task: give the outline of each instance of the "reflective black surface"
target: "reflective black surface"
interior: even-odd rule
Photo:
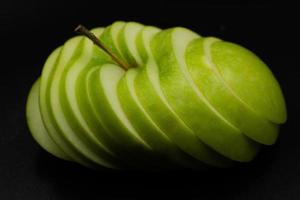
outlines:
[[[297,29],[299,22],[298,7],[285,2],[273,4],[269,3],[247,3],[246,5],[233,1],[228,4],[215,2],[211,3],[178,3],[141,1],[137,3],[124,2],[120,4],[116,2],[104,3],[100,1],[92,4],[85,0],[79,3],[54,1],[30,1],[4,0],[0,7],[1,36],[0,97],[0,199],[65,199],[101,199],[116,198],[120,199],[169,198],[180,197],[184,199],[270,199],[274,200],[291,199],[295,200],[300,199],[300,137],[298,125],[300,108],[299,104],[300,80],[299,66],[300,50],[299,35]],[[67,39],[75,35],[73,30],[79,22],[90,28],[107,25],[116,20],[136,21],[165,28],[180,25],[191,29],[205,36],[210,35],[241,44],[255,52],[268,64],[280,83],[286,98],[288,110],[288,122],[282,126],[279,140],[274,146],[265,148],[252,163],[239,165],[231,169],[223,170],[212,170],[205,172],[179,171],[167,172],[141,172],[103,171],[95,172],[75,164],[56,159],[45,152],[34,142],[30,135],[26,124],[24,111],[27,94],[33,81],[39,76],[44,62],[48,54]]]

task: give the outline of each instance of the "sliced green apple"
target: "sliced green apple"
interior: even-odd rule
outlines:
[[[69,101],[76,101],[78,105],[78,109],[80,110],[81,117],[85,122],[88,127],[93,134],[100,142],[102,144],[111,152],[112,152],[115,157],[120,157],[118,151],[116,151],[118,146],[114,139],[106,128],[101,120],[98,116],[96,110],[93,106],[89,97],[87,88],[87,84],[88,74],[93,70],[99,68],[96,66],[112,62],[110,56],[96,46],[91,47],[89,43],[85,48],[86,49],[91,48],[93,52],[90,59],[86,65],[77,65],[77,67],[70,70],[68,75],[72,81],[72,77],[77,77],[75,85],[75,98],[74,93],[70,96]],[[103,29],[98,28],[91,31],[97,36],[101,35]],[[67,84],[72,85],[73,83],[67,81]]]
[[[198,162],[182,152],[169,138],[154,122],[146,112],[143,107],[139,101],[135,91],[134,82],[136,76],[140,73],[138,69],[133,68],[126,72],[126,74],[120,81],[118,85],[118,95],[123,109],[128,119],[136,130],[139,135],[149,144],[155,153],[156,159],[162,164],[167,165],[167,167],[170,167],[176,163],[176,165],[195,168],[196,167],[204,167],[203,163]]]
[[[121,59],[128,64],[126,61],[126,60],[123,55],[123,52],[121,52],[118,41],[118,38],[121,31],[126,24],[125,22],[121,21],[116,21],[111,25],[106,28],[103,33],[100,37],[100,41],[102,41],[108,49],[110,49],[117,57]]]
[[[145,26],[138,34],[136,40],[136,44],[138,52],[142,60],[144,66],[148,60],[149,56],[151,53],[150,45],[150,41],[153,37],[155,35],[162,30],[158,28],[153,26]]]
[[[123,55],[123,58],[128,62],[131,67],[137,67],[142,65],[142,59],[139,53],[136,45],[136,41],[138,33],[143,29],[144,25],[143,25],[139,23],[132,22],[128,22],[122,29],[119,34],[118,37],[118,45]]]
[[[164,131],[169,138],[181,149],[188,154],[198,160],[202,162],[210,165],[222,167],[230,165],[232,162],[212,150],[201,142],[191,129],[187,127],[170,106],[165,98],[160,87],[159,82],[157,68],[156,64],[153,62],[148,62],[146,66],[142,71],[137,74],[134,85],[137,96],[140,102],[147,113],[159,128]]]
[[[258,151],[259,145],[242,134],[239,129],[238,129],[231,124],[214,108],[196,87],[188,73],[186,66],[184,54],[188,43],[197,38],[199,38],[199,36],[187,29],[181,28],[174,28],[172,29],[166,30],[157,34],[152,41],[151,46],[154,57],[158,65],[159,71],[159,75],[161,87],[168,101],[174,110],[179,116],[196,134],[203,142],[221,154],[234,160],[241,161],[248,161],[252,160]]]
[[[72,161],[72,159],[65,153],[63,151],[52,139],[48,134],[41,117],[40,109],[39,104],[39,95],[40,79],[39,79],[37,80],[36,80],[31,89],[27,100],[26,109],[26,116],[28,125],[31,133],[33,137],[43,149],[55,156],[62,159]]]
[[[49,82],[53,75],[55,69],[57,65],[59,59],[63,50],[63,54],[66,59],[70,59],[75,49],[75,48],[79,41],[79,37],[68,40],[65,44],[69,44],[58,48],[50,54],[44,66],[40,82],[40,96],[39,94],[40,102],[40,108],[42,119],[44,123],[46,129],[49,135],[58,146],[73,160],[85,166],[89,167],[93,167],[95,166],[83,157],[81,155],[73,146],[69,140],[62,134],[56,122],[54,121],[52,111],[49,106],[50,102],[49,93]]]
[[[68,41],[64,46],[62,50],[61,55],[58,60],[54,67],[51,71],[51,77],[50,75],[46,81],[46,95],[43,95],[43,98],[46,98],[46,105],[48,108],[46,112],[52,116],[50,123],[56,125],[56,130],[55,135],[61,135],[60,140],[65,141],[64,145],[67,146],[68,150],[72,150],[69,153],[73,154],[75,158],[85,165],[92,167],[98,167],[99,165],[114,168],[116,167],[108,161],[99,156],[98,152],[96,153],[86,145],[87,142],[85,137],[81,135],[77,132],[73,130],[68,121],[69,117],[65,109],[67,105],[63,96],[61,84],[61,79],[63,74],[66,73],[66,69],[74,63],[75,63],[81,52],[83,43],[83,37],[78,37]]]
[[[46,150],[56,156],[67,160],[71,160],[92,168],[103,166],[109,168],[128,167],[159,168],[178,166],[201,168],[207,165],[224,167],[232,164],[232,160],[239,161],[251,161],[258,151],[261,144],[273,144],[278,136],[278,125],[286,120],[285,103],[279,85],[266,65],[253,54],[240,46],[212,38],[203,39],[192,31],[180,27],[164,30],[132,22],[127,23],[119,21],[104,29],[99,28],[92,31],[106,47],[103,51],[86,38],[80,37],[73,38],[52,53],[47,60],[40,80],[35,83],[29,95],[26,109],[29,127],[35,140]],[[122,68],[136,67],[125,72]],[[89,34],[84,34],[97,44]],[[88,31],[82,27],[82,33]],[[120,62],[120,66],[113,64]]]
[[[140,70],[135,79],[135,84],[134,84],[137,96],[145,111],[160,129],[166,133],[168,137],[186,153],[202,162],[210,165],[222,167],[230,165],[232,162],[209,148],[200,141],[190,128],[188,128],[180,118],[176,114],[167,102],[160,87],[158,76],[158,70],[150,48],[151,39],[161,30],[155,27],[145,26],[137,37],[137,46],[141,55],[144,55],[144,62],[147,62],[146,69]]]
[[[284,99],[279,84],[268,67],[254,54],[250,51],[236,44],[222,41],[214,42],[210,47],[210,53],[212,62],[214,63],[224,81],[238,97],[256,112],[263,117],[264,117],[274,123],[280,124],[286,122],[286,109]]]
[[[278,134],[278,125],[275,125],[259,115],[251,108],[237,97],[227,85],[220,76],[210,58],[209,51],[209,46],[219,40],[212,38],[207,38],[203,39],[201,38],[195,40],[190,43],[185,54],[186,56],[187,68],[191,77],[198,88],[216,110],[222,114],[229,122],[239,129],[246,135],[257,142],[265,144],[272,144],[276,141]]]
[[[60,94],[62,106],[67,120],[70,126],[77,135],[80,135],[83,142],[85,142],[87,146],[101,158],[108,160],[116,165],[121,165],[115,161],[117,161],[116,156],[112,151],[107,145],[107,140],[103,140],[108,138],[104,138],[106,132],[99,132],[104,130],[102,129],[93,131],[90,127],[87,121],[82,112],[86,107],[82,108],[79,107],[83,104],[79,104],[77,92],[78,92],[78,88],[76,86],[80,85],[84,86],[85,81],[83,76],[83,79],[79,79],[80,75],[84,75],[94,64],[101,64],[99,63],[95,63],[90,65],[95,52],[94,53],[93,43],[89,39],[85,38],[83,42],[82,51],[80,55],[73,64],[69,66],[65,70],[61,77],[61,89]],[[99,28],[92,31],[98,38],[102,34],[103,29]],[[110,60],[102,54],[102,63]],[[98,134],[101,134],[101,139],[99,140]],[[92,115],[88,118],[91,119]]]
[[[98,68],[100,70],[94,70],[89,73],[88,88],[89,95],[93,105],[97,113],[101,120],[108,129],[110,133],[124,150],[129,155],[132,157],[137,157],[146,159],[149,156],[153,155],[153,151],[149,144],[141,138],[128,119],[123,110],[117,93],[117,85],[119,81],[125,73],[123,69],[116,65],[112,64],[106,64]],[[132,160],[131,158],[128,159]]]
[[[76,78],[75,83],[75,97],[73,96],[74,94],[70,95],[69,101],[76,100],[79,109],[81,114],[81,120],[84,120],[89,127],[92,131],[96,138],[102,143],[106,143],[110,143],[110,137],[102,123],[97,116],[94,109],[91,104],[88,95],[86,81],[87,75],[90,71],[98,67],[97,66],[106,63],[112,62],[110,57],[104,52],[96,46],[91,46],[88,43],[85,49],[92,49],[90,60],[84,65],[77,65],[77,68],[72,68],[69,72],[66,78],[67,82],[66,83],[66,87],[70,88],[73,83],[68,81],[69,79]],[[98,28],[91,31],[97,36],[101,35],[102,30],[104,29]],[[113,150],[109,147],[110,151]],[[67,95],[69,92],[67,90]],[[109,144],[106,146],[110,146]]]

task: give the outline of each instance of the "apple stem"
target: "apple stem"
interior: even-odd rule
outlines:
[[[112,51],[103,44],[96,36],[85,27],[83,25],[79,25],[75,28],[75,32],[79,33],[85,36],[91,40],[91,41],[105,52],[120,66],[125,70],[128,70],[129,68],[129,66],[115,55]]]

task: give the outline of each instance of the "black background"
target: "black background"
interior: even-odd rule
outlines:
[[[267,2],[261,3],[231,1],[227,3],[217,1],[200,3],[184,1],[180,3],[161,1],[148,1],[130,2],[104,1],[90,2],[85,0],[78,3],[73,2],[31,0],[25,1],[5,0],[0,3],[1,40],[0,91],[0,200],[15,199],[103,199],[116,198],[120,199],[171,198],[180,197],[184,199],[260,199],[277,200],[300,199],[300,136],[297,128],[300,110],[299,87],[300,75],[299,71],[300,44],[297,30],[300,18],[298,6],[285,2]],[[205,36],[212,35],[223,39],[241,44],[252,50],[268,64],[281,85],[287,102],[288,122],[282,126],[280,137],[276,145],[265,148],[252,163],[239,165],[231,169],[202,172],[181,171],[156,173],[152,172],[93,171],[75,164],[56,159],[45,152],[33,141],[27,128],[24,109],[27,95],[31,85],[41,72],[44,61],[52,50],[74,35],[73,29],[79,22],[90,28],[108,25],[116,20],[136,21],[165,28],[180,25],[191,29]]]

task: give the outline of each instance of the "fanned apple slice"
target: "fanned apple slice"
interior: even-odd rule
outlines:
[[[142,59],[139,53],[136,45],[136,41],[138,33],[143,29],[144,25],[134,22],[128,22],[122,29],[119,33],[118,36],[118,40],[117,40],[121,53],[122,51],[123,57],[131,67],[137,67],[142,65],[143,64]]]
[[[89,65],[95,55],[100,56],[99,54],[94,54],[93,42],[86,38],[83,41],[82,51],[79,56],[74,63],[69,65],[61,76],[60,86],[61,88],[60,94],[62,107],[67,121],[69,125],[76,134],[76,135],[80,135],[80,139],[84,142],[89,149],[101,158],[106,160],[112,163],[116,166],[118,166],[116,155],[107,146],[104,142],[103,137],[99,141],[99,137],[96,137],[97,133],[101,134],[98,129],[95,133],[88,124],[87,119],[85,119],[81,111],[85,109],[80,107],[77,96],[75,92],[78,92],[78,85],[84,85],[84,79],[79,79],[80,75],[84,75],[91,66]],[[95,36],[99,37],[104,29],[99,28],[92,31]],[[105,61],[110,61],[106,56],[102,54],[102,63],[105,63]]]
[[[181,149],[186,153],[198,160],[204,163],[215,166],[222,167],[228,166],[232,164],[232,162],[214,151],[201,142],[191,129],[187,127],[170,106],[167,101],[160,87],[157,67],[151,51],[150,43],[153,37],[162,30],[151,26],[146,26],[140,32],[137,39],[137,46],[141,55],[144,55],[144,62],[147,62],[145,69],[141,70],[136,76],[134,85],[137,96],[145,111],[160,129],[165,132],[168,137]]]
[[[154,35],[155,35],[162,30],[158,28],[153,26],[145,26],[138,34],[136,39],[136,43],[137,49],[144,65],[146,64],[148,60],[150,55],[151,55],[150,42]]]
[[[168,168],[175,166],[175,167],[182,166],[192,168],[199,168],[204,167],[204,163],[197,162],[186,154],[183,153],[169,138],[153,121],[150,117],[146,112],[143,107],[139,101],[135,91],[134,82],[135,77],[141,72],[137,69],[132,68],[126,72],[126,74],[120,81],[118,85],[118,95],[123,109],[128,119],[131,123],[137,132],[152,148],[156,155],[157,162],[159,162],[159,165],[164,165]]]
[[[58,65],[57,69],[55,72],[50,91],[51,105],[54,112],[54,116],[58,124],[62,129],[64,134],[72,140],[72,144],[85,156],[93,162],[106,167],[111,168],[118,168],[114,158],[111,152],[100,143],[91,132],[86,125],[83,120],[80,112],[76,104],[76,99],[71,98],[75,96],[75,88],[74,90],[75,83],[70,85],[66,85],[66,76],[70,69],[84,66],[90,59],[91,56],[92,44],[86,37],[80,43],[77,51],[69,61],[69,62],[64,65]],[[76,77],[72,76],[72,72],[69,78],[69,82],[75,81]],[[69,91],[68,96],[66,91]],[[88,45],[87,49],[85,45]]]
[[[112,135],[104,124],[101,119],[98,115],[97,108],[94,107],[88,92],[88,84],[89,74],[93,71],[98,69],[100,65],[107,63],[111,63],[112,61],[110,56],[103,51],[98,47],[94,45],[92,48],[93,50],[93,54],[90,60],[86,66],[83,67],[77,66],[82,69],[77,70],[78,76],[75,87],[76,89],[76,100],[81,113],[83,118],[97,139],[104,145],[109,149],[109,151],[113,153],[118,159],[122,160],[122,164],[120,163],[124,168],[123,162],[124,164],[127,161],[121,158],[125,157],[124,155],[124,149],[120,148],[117,141],[112,136]],[[99,28],[92,30],[96,36],[99,35],[101,30],[102,29]],[[92,85],[97,84],[96,82]]]
[[[278,126],[272,123],[259,115],[251,108],[237,97],[236,96],[227,85],[220,76],[210,58],[209,51],[210,46],[219,39],[211,38],[207,38],[203,39],[201,38],[193,41],[189,44],[186,53],[185,52],[186,58],[187,68],[191,77],[198,88],[217,111],[221,113],[229,122],[242,131],[245,135],[258,142],[264,144],[272,144],[276,141],[278,134]]]
[[[231,124],[213,107],[196,87],[188,73],[186,66],[184,54],[188,43],[200,36],[187,29],[178,27],[158,33],[151,42],[153,54],[159,69],[159,75],[161,87],[169,103],[182,120],[190,127],[203,142],[221,154],[233,160],[240,161],[251,161],[257,153],[260,145],[249,139],[240,132],[241,131]]]
[[[53,75],[58,63],[59,59],[61,55],[67,60],[73,55],[74,51],[81,38],[77,37],[71,39],[66,42],[64,46],[56,49],[48,58],[45,64],[43,69],[42,74],[40,81],[40,108],[42,119],[44,123],[46,129],[49,135],[58,146],[73,160],[85,166],[90,167],[95,167],[95,165],[90,162],[79,152],[73,146],[68,138],[63,135],[61,130],[55,121],[53,115],[50,105],[50,100],[49,96],[50,88],[50,83],[52,79]]]
[[[102,158],[87,145],[86,137],[73,130],[68,120],[69,119],[68,112],[64,109],[67,105],[63,96],[61,84],[64,73],[66,73],[66,69],[74,63],[75,63],[79,56],[82,50],[83,41],[83,37],[79,37],[69,41],[65,44],[55,69],[53,69],[53,73],[51,78],[49,78],[48,96],[47,94],[45,98],[49,98],[48,103],[49,109],[53,117],[51,122],[56,124],[60,135],[65,139],[69,141],[68,145],[72,146],[73,150],[72,154],[76,152],[77,157],[78,159],[80,155],[80,160],[85,164],[92,167],[104,166],[110,168],[117,168],[112,163]]]
[[[116,21],[111,25],[106,28],[105,29],[103,33],[100,37],[100,41],[104,43],[107,48],[114,53],[117,57],[121,59],[128,64],[126,59],[124,58],[123,53],[124,52],[121,52],[118,41],[118,38],[119,34],[123,28],[126,24],[125,22],[121,21]]]
[[[39,79],[37,80],[36,80],[31,89],[29,93],[26,105],[26,116],[28,125],[31,133],[33,137],[43,149],[55,156],[62,159],[72,161],[72,160],[68,155],[64,153],[62,149],[50,138],[42,120],[40,111],[39,102],[39,95],[40,79]]]
[[[268,67],[254,54],[250,51],[236,44],[220,41],[218,42],[214,42],[209,48],[209,53],[211,56],[211,60],[217,68],[220,75],[226,84],[236,95],[238,97],[256,112],[263,117],[264,117],[274,123],[280,124],[285,122],[287,117],[285,103],[279,84]]]
[[[96,111],[104,124],[108,129],[112,135],[122,148],[133,157],[146,160],[147,157],[153,155],[153,151],[149,144],[141,138],[128,119],[125,114],[121,106],[119,98],[117,94],[117,85],[119,81],[125,73],[123,69],[116,65],[112,64],[105,64],[99,68],[99,70],[92,71],[89,75],[88,86],[88,90],[90,98]]]
[[[117,137],[115,135],[105,124],[102,119],[102,112],[101,107],[99,110],[99,106],[102,102],[97,99],[94,95],[97,94],[92,88],[97,87],[96,84],[100,84],[96,77],[99,75],[99,69],[101,66],[95,66],[89,70],[85,77],[84,89],[87,96],[84,97],[86,102],[84,103],[87,104],[84,108],[89,108],[84,112],[87,112],[86,115],[94,115],[90,121],[90,117],[86,118],[92,123],[93,128],[97,133],[97,135],[101,141],[105,140],[104,141],[109,148],[117,157],[122,163],[121,164],[123,168],[132,167],[130,168],[135,168],[139,166],[136,158],[132,154],[127,145],[124,145],[122,141]]]
[[[181,120],[170,106],[164,96],[160,87],[159,83],[157,67],[154,62],[148,62],[145,68],[137,74],[134,85],[137,96],[140,102],[147,113],[159,128],[164,131],[169,138],[181,149],[188,154],[194,158],[202,162],[213,166],[222,167],[228,166],[232,164],[232,162],[214,151],[201,142],[197,136],[193,132],[190,128],[186,126],[182,120]]]

